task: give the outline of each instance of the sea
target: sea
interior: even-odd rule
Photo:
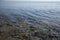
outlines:
[[[21,18],[27,22],[29,22],[30,24],[33,24],[37,26],[39,25],[40,28],[43,28],[46,25],[50,26],[50,27],[55,27],[56,29],[60,29],[60,2],[38,2],[38,1],[33,1],[33,2],[32,1],[2,1],[0,2],[0,19],[2,17],[1,15],[4,15],[7,16],[10,20],[14,20],[17,21],[18,19],[17,20],[15,16],[17,16],[18,18]],[[43,21],[41,22],[41,21]],[[39,23],[41,23],[39,24]],[[43,23],[42,22],[43,22]]]

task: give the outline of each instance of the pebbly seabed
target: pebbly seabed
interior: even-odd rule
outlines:
[[[6,9],[2,8],[0,10],[0,40],[60,40],[60,30],[59,32],[60,28],[60,11],[58,10],[50,10],[52,9],[48,10],[38,9],[39,10],[35,9],[21,9],[23,8],[17,9],[12,9],[6,8],[8,9],[4,8]]]

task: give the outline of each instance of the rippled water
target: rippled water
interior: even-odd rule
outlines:
[[[39,25],[40,26],[41,25],[41,27],[46,25],[44,24],[40,25],[42,24],[39,24],[39,21],[41,21],[52,27],[56,27],[60,28],[60,3],[58,2],[0,2],[1,6],[0,4],[0,17],[1,15],[5,15],[9,18],[11,19],[9,20],[15,20],[16,22],[17,18],[16,20],[16,16],[19,18],[23,18],[23,20],[25,20],[31,23],[33,23],[33,24],[38,26]]]

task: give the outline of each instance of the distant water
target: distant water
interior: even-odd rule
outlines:
[[[1,3],[0,1],[0,6],[7,8],[12,8],[10,7],[15,8],[28,8],[41,9],[60,9],[60,2],[25,2],[13,1],[2,1]]]
[[[7,1],[5,2],[0,2],[0,16],[3,12],[3,14],[9,17],[11,17],[11,19],[16,18],[12,15],[11,14],[21,15],[19,16],[21,17],[25,17],[23,18],[29,21],[29,22],[36,23],[35,21],[43,20],[42,21],[44,22],[50,24],[48,25],[53,25],[52,28],[55,24],[55,26],[60,28],[60,3],[58,2],[11,2]]]

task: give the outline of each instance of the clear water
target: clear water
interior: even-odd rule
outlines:
[[[6,2],[0,2],[0,12],[1,10],[0,15],[2,11],[3,13],[4,11],[5,16],[7,13],[8,17],[10,15],[12,18],[11,11],[13,15],[13,13],[14,13],[18,15],[20,15],[24,17],[25,17],[26,20],[30,20],[30,23],[32,19],[32,22],[36,23],[33,21],[37,20],[37,21],[41,20],[49,25],[53,25],[52,28],[55,24],[55,26],[60,28],[60,2],[20,2],[16,1],[18,2],[14,1],[16,2],[8,1],[4,1]],[[10,10],[9,11],[9,9],[10,9]],[[14,9],[14,10],[13,11],[13,9]],[[5,12],[6,12],[6,13],[5,14]],[[9,13],[10,13],[10,14],[9,15]],[[44,26],[44,25],[43,24],[43,26]]]

